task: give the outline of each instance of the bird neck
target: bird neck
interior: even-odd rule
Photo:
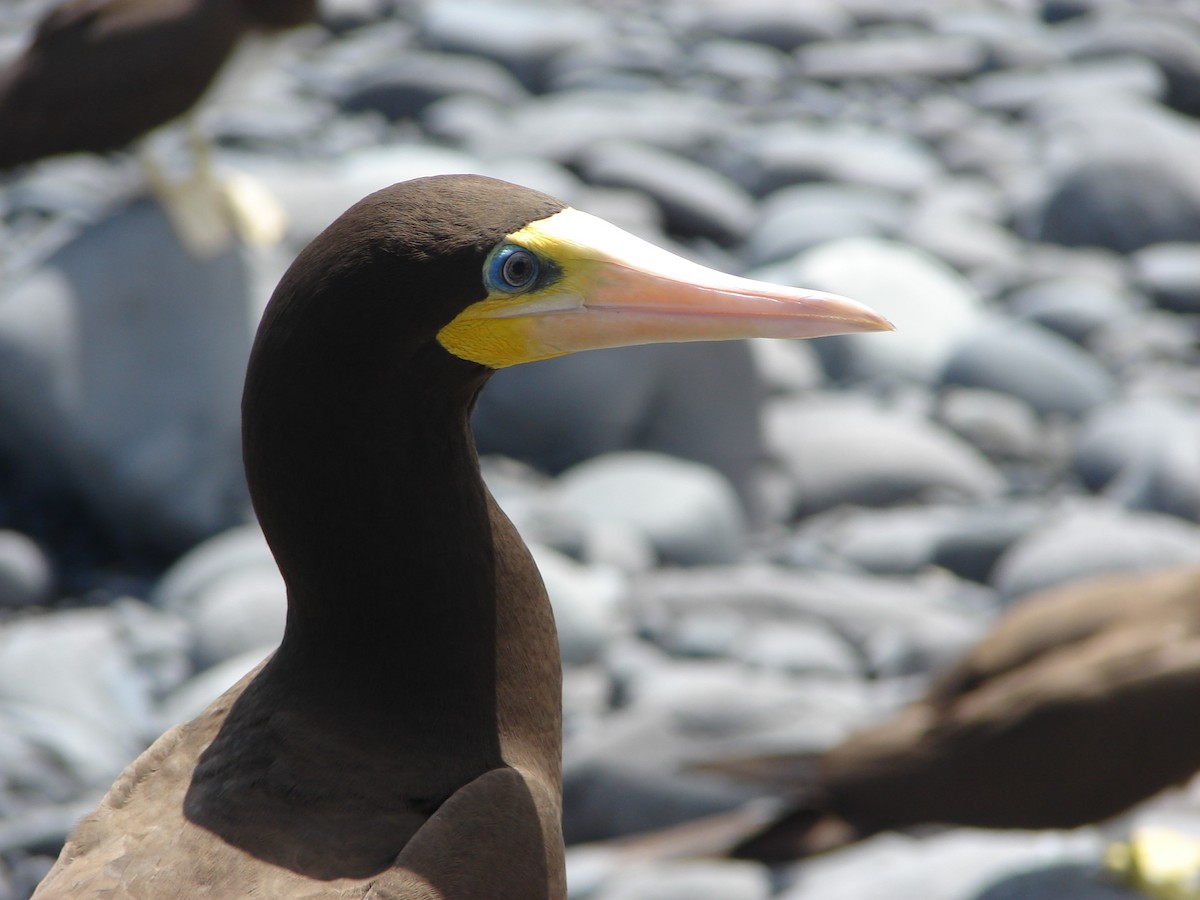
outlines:
[[[391,722],[408,734],[441,735],[448,744],[495,745],[496,728],[498,595],[493,504],[483,484],[468,424],[469,409],[480,384],[445,393],[430,386],[430,372],[373,369],[368,358],[347,376],[312,365],[251,365],[244,402],[244,449],[248,480],[257,513],[288,587],[289,610],[285,636],[272,666],[313,713]],[[505,589],[503,602],[540,604],[545,598]],[[541,583],[531,564],[505,576]]]

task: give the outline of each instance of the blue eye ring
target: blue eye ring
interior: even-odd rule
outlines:
[[[536,254],[523,247],[513,244],[508,244],[500,248],[493,256],[488,266],[488,282],[495,288],[508,293],[516,293],[529,289],[538,282],[541,271],[540,261]]]

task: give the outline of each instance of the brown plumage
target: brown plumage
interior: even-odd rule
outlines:
[[[1021,602],[921,699],[881,725],[856,734],[822,755],[761,757],[712,763],[703,768],[773,786],[795,802],[765,823],[751,819],[739,834],[712,830],[736,856],[779,862],[827,850],[884,830],[931,822],[995,828],[1069,828],[1109,818],[1200,771],[1200,624],[1200,568],[1184,568],[1158,572],[1110,575],[1044,591]]]
[[[243,398],[243,457],[254,507],[288,587],[288,618],[277,653],[193,720],[170,731],[129,767],[94,812],[79,825],[36,895],[42,899],[99,896],[182,898],[206,897],[557,900],[566,894],[560,819],[561,673],[551,608],[528,550],[481,480],[468,420],[474,400],[495,367],[576,350],[654,340],[711,339],[759,334],[801,336],[889,328],[883,318],[847,300],[735,279],[686,263],[540,193],[479,176],[447,176],[397,184],[354,205],[299,255],[268,304],[252,350]]]
[[[0,74],[0,170],[59,154],[82,151],[100,153],[122,148],[148,132],[184,114],[199,101],[243,35],[252,31],[271,31],[300,25],[315,18],[316,0],[67,0],[44,16],[29,47]]]

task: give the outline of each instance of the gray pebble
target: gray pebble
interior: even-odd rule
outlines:
[[[885,885],[888,900],[962,900],[973,897],[1016,870],[1044,867],[1050,859],[1079,864],[1097,865],[1103,850],[1103,838],[1095,832],[1051,834],[954,829],[922,838],[893,834],[880,835],[847,850],[808,862],[796,884],[778,895],[782,900],[857,900],[877,896],[880,885]]]
[[[1079,344],[1086,344],[1089,338],[1099,330],[1131,315],[1136,310],[1130,294],[1119,286],[1107,283],[1103,280],[1064,276],[1036,282],[1017,289],[1006,297],[1005,304],[1009,311],[1017,317],[1034,322]]]
[[[853,24],[851,18],[839,4],[823,0],[798,4],[784,0],[749,0],[735,9],[719,3],[682,5],[680,13],[693,17],[686,25],[699,33],[713,33],[763,44],[782,50],[790,51],[811,41],[839,36],[850,30]]]
[[[1160,308],[1182,313],[1200,313],[1200,242],[1159,244],[1147,247],[1131,255],[1135,285],[1152,297]]]
[[[994,575],[993,584],[1006,598],[1014,599],[1051,586],[1107,572],[1145,569],[1200,562],[1200,527],[1174,517],[1148,513],[1127,513],[1104,503],[1091,503],[1052,518],[1044,525],[1013,545],[999,560]]]
[[[601,566],[584,566],[549,548],[533,545],[531,549],[546,586],[553,609],[562,659],[566,664],[588,664],[597,660],[617,630],[619,604],[625,597],[627,586],[625,577],[614,568]]]
[[[1149,396],[1109,405],[1085,421],[1078,435],[1073,469],[1084,485],[1094,491],[1105,491],[1114,499],[1132,508],[1168,513],[1195,520],[1200,518],[1200,474],[1194,461],[1200,457],[1200,416],[1193,405],[1164,397]]]
[[[963,338],[947,360],[942,373],[942,384],[984,388],[1010,394],[1026,402],[1038,413],[1079,416],[1104,402],[1115,392],[1115,382],[1099,363],[1081,348],[1056,334],[1029,323],[993,320]]]
[[[938,420],[993,460],[1035,460],[1044,449],[1044,437],[1038,417],[1031,405],[1020,398],[1009,394],[987,389],[958,387],[948,389],[940,396],[937,414]]]
[[[0,607],[19,608],[43,603],[49,599],[54,585],[54,575],[51,563],[39,545],[29,537],[17,531],[0,529]]]
[[[462,3],[429,5],[423,9],[417,26],[424,41],[435,48],[493,59],[507,67],[530,89],[540,89],[544,84],[547,66],[559,54],[571,48],[595,39],[606,31],[609,23],[598,14],[585,8],[524,2],[495,2],[491,0],[472,0]]]
[[[187,614],[194,630],[195,654],[198,666],[205,668],[256,648],[277,644],[282,638],[287,611],[286,589],[281,576],[273,567],[257,566],[227,576],[210,584],[196,594]]]
[[[742,183],[759,196],[802,181],[839,181],[908,193],[933,184],[942,172],[937,160],[922,144],[894,131],[875,131],[839,125],[797,125],[790,123],[773,123],[732,136],[733,144],[744,156],[747,173]]]
[[[899,230],[906,212],[905,201],[889,191],[863,186],[831,184],[804,184],[784,188],[765,197],[760,207],[757,221],[746,240],[746,251],[752,265],[760,265],[786,259],[827,241],[843,238],[892,235]]]
[[[780,266],[770,268],[758,274],[763,277],[850,296],[881,311],[898,327],[895,333],[835,337],[813,342],[831,374],[837,379],[860,379],[878,375],[895,375],[933,384],[947,359],[964,336],[975,329],[982,317],[982,299],[977,290],[949,267],[923,251],[895,242],[870,237],[831,242],[813,249]]]
[[[340,106],[349,113],[375,111],[394,121],[417,117],[432,103],[446,96],[463,94],[484,98],[502,106],[510,106],[520,102],[525,96],[524,88],[505,68],[494,62],[467,55],[408,52],[358,73],[339,89]]]
[[[878,37],[848,41],[815,41],[800,48],[796,54],[801,74],[815,79],[833,81],[857,79],[918,77],[933,78],[964,78],[975,74],[983,68],[986,61],[984,48],[980,42],[966,36],[922,34],[897,37]]]
[[[626,453],[604,455],[575,467],[562,475],[559,486],[561,500],[581,517],[622,523],[645,534],[664,560],[685,565],[724,563],[737,559],[745,538],[745,519],[736,494],[729,483],[709,467],[656,454]]]
[[[631,143],[606,142],[597,145],[584,154],[578,165],[585,179],[597,185],[638,190],[654,199],[662,211],[665,225],[672,231],[683,235],[708,238],[723,244],[733,243],[744,235],[753,221],[755,212],[753,199],[735,183],[714,171],[669,152]]]
[[[707,860],[682,860],[651,866],[630,866],[613,875],[594,895],[597,900],[768,900],[772,895],[771,882],[767,868],[757,863]]]
[[[823,400],[772,404],[765,419],[768,445],[789,470],[795,485],[795,507],[797,514],[811,514],[843,504],[880,505],[894,504],[941,492],[975,500],[994,498],[1004,492],[1003,476],[979,452],[948,431],[924,420],[870,408],[861,404],[846,404],[827,396]]]

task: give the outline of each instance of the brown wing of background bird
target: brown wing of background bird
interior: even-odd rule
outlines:
[[[189,110],[203,94],[249,24],[238,0],[72,0],[54,9],[43,19],[30,46],[0,76],[0,169],[67,152],[104,152],[117,149]]]

